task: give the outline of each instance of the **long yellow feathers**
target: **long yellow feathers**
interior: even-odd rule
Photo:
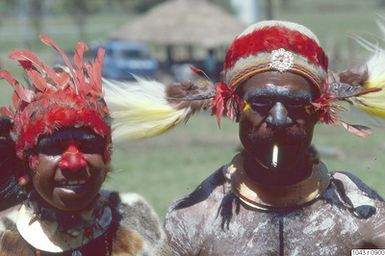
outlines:
[[[185,108],[179,110],[175,108],[167,101],[165,92],[166,86],[156,81],[149,81],[137,78],[137,81],[129,82],[123,82],[107,80],[103,80],[105,93],[105,98],[111,113],[113,120],[112,126],[113,130],[112,136],[114,140],[122,138],[127,139],[138,139],[152,137],[163,133],[180,123],[186,120],[191,112],[190,108]]]
[[[372,115],[378,116],[384,118],[385,118],[385,50],[380,47],[378,43],[373,43],[358,36],[357,40],[362,46],[368,50],[373,54],[371,58],[366,63],[368,74],[368,79],[362,84],[366,88],[381,88],[379,92],[369,93],[356,98],[358,99],[353,103],[356,107]],[[378,22],[378,26],[385,32],[385,30],[383,30],[384,26],[381,22]]]

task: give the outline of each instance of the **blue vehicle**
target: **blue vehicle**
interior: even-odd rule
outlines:
[[[146,78],[152,78],[159,67],[158,61],[150,56],[148,46],[144,43],[135,41],[115,40],[109,40],[102,47],[104,48],[106,53],[104,58],[102,71],[103,77],[118,80],[132,80],[134,75]]]

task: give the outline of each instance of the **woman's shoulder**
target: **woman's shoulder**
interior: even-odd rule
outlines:
[[[132,236],[140,236],[142,241],[143,251],[148,255],[163,255],[162,253],[166,250],[167,246],[166,237],[160,220],[157,214],[153,208],[143,197],[136,193],[126,192],[102,191],[101,195],[106,198],[116,214],[116,218],[119,224],[119,230],[126,230],[119,235],[123,236],[129,235]]]

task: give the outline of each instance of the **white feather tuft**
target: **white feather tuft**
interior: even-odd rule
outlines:
[[[105,93],[105,99],[110,110],[113,121],[112,125],[113,131],[112,135],[114,140],[121,138],[130,139],[138,139],[152,137],[164,133],[181,122],[186,121],[191,112],[190,108],[178,110],[168,103],[165,92],[166,86],[159,82],[146,80],[136,77],[136,81],[130,82],[122,82],[103,79],[103,85]]]
[[[385,116],[385,50],[380,45],[380,40],[376,40],[375,42],[371,42],[367,40],[362,37],[356,37],[356,41],[367,50],[373,54],[370,58],[366,63],[368,74],[368,79],[362,84],[367,88],[380,88],[383,90],[376,92],[367,94],[357,97],[358,100],[355,105],[360,109],[363,110],[372,115],[379,116],[384,118]],[[385,38],[385,24],[384,26],[385,18],[381,16],[377,19],[377,24],[380,29],[382,33],[382,37]]]
[[[368,87],[381,87],[385,86],[385,51],[381,48],[377,46],[374,50],[374,53],[367,63],[368,73],[368,79],[365,85]]]

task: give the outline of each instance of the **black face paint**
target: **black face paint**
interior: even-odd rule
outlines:
[[[262,116],[267,116],[272,108],[278,103],[283,104],[278,106],[279,113],[277,111],[278,117],[283,110],[283,105],[288,113],[290,118],[294,118],[302,116],[308,113],[307,109],[311,104],[312,96],[310,92],[306,92],[302,91],[298,92],[291,92],[285,88],[275,87],[271,88],[263,88],[259,90],[250,91],[245,94],[244,99],[249,105],[252,110],[256,112]]]
[[[47,155],[59,155],[63,153],[68,147],[70,142],[75,144],[80,152],[87,154],[103,154],[105,146],[105,140],[100,136],[88,130],[84,129],[69,128],[71,129],[64,129],[56,132],[52,135],[40,138],[35,149],[36,153],[41,153]]]

